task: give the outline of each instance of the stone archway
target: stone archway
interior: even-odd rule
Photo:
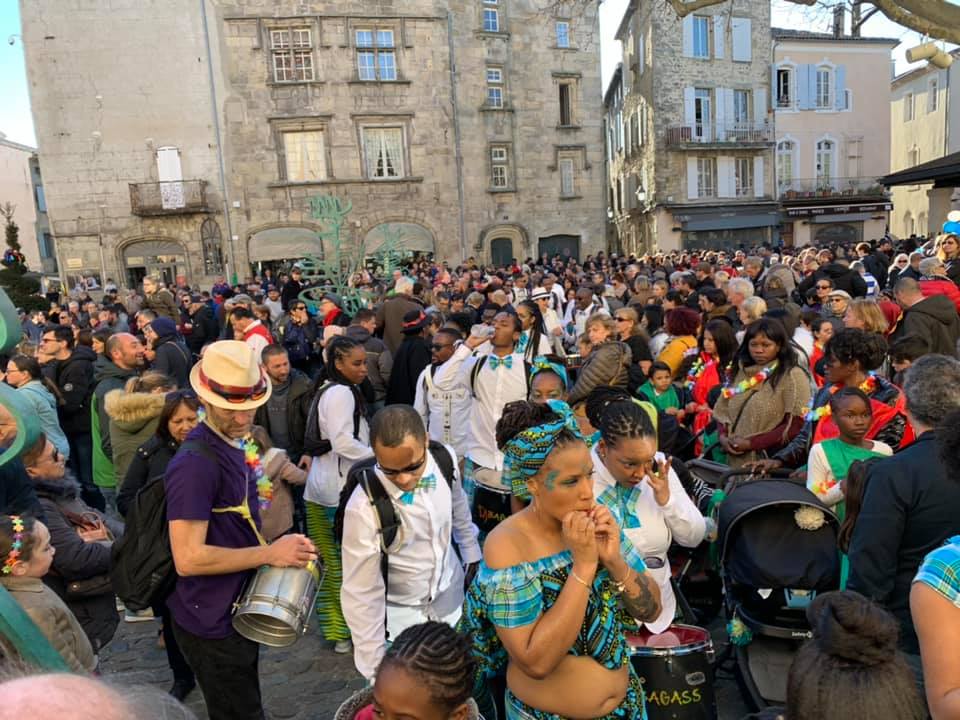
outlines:
[[[482,233],[481,248],[486,248],[485,256],[496,266],[500,267],[508,265],[513,257],[521,259],[529,254],[526,230],[518,225],[499,225],[488,228]]]
[[[188,251],[182,241],[161,237],[137,238],[124,242],[117,248],[118,260],[128,287],[135,288],[140,286],[144,277],[151,275],[159,276],[168,286],[188,286],[191,277]]]

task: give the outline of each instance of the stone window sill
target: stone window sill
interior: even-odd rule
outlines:
[[[276,87],[298,86],[303,85],[322,85],[326,84],[326,81],[318,80],[308,80],[286,81],[281,81],[269,80],[265,83],[269,86]]]
[[[479,112],[503,112],[512,113],[516,111],[512,106],[494,107],[485,104],[479,108]]]
[[[406,79],[388,80],[362,80],[355,78],[348,81],[347,85],[380,85],[384,86],[393,85],[408,85],[412,84],[412,81]]]
[[[487,192],[491,194],[504,194],[517,193],[516,188],[488,188]]]
[[[401,178],[380,178],[376,179],[362,178],[328,178],[323,180],[303,182],[279,181],[267,184],[271,188],[279,188],[313,186],[357,184],[384,184],[421,183],[425,180],[422,176],[410,176]]]
[[[504,39],[508,39],[511,37],[511,33],[504,31],[495,31],[475,30],[475,36],[480,37],[500,38]]]
[[[581,130],[582,126],[578,124],[568,125],[562,125],[558,124],[555,128],[559,131],[574,131]]]
[[[582,195],[575,194],[573,195],[560,195],[559,198],[561,201],[574,200],[582,199]]]

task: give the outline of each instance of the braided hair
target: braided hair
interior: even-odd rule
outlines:
[[[539,307],[533,300],[523,300],[518,306],[527,310],[533,316],[533,324],[529,332],[528,342],[525,351],[525,355],[528,361],[539,355],[540,338],[546,334],[545,323]]]
[[[312,388],[312,396],[316,396],[319,389],[328,381],[346,386],[351,389],[357,406],[361,413],[365,414],[366,401],[360,387],[348,380],[336,366],[337,361],[343,359],[356,348],[363,348],[363,344],[352,338],[342,335],[337,335],[330,340],[326,347],[326,361]]]
[[[542,405],[526,401],[515,401],[507,404],[496,426],[496,435],[497,447],[501,450],[515,437],[526,429],[558,421],[560,417],[546,404]],[[583,441],[568,430],[564,429],[556,436],[555,446],[560,446],[573,441]]]
[[[458,633],[446,623],[430,621],[407,628],[401,632],[387,649],[378,671],[378,676],[385,667],[398,667],[417,677],[426,687],[432,702],[449,714],[469,699],[473,689],[476,664],[470,639]]]
[[[586,410],[588,418],[593,426],[599,430],[605,443],[615,446],[620,440],[628,438],[650,438],[657,441],[657,433],[649,414],[626,393],[621,390],[610,387],[599,387],[588,395]]]

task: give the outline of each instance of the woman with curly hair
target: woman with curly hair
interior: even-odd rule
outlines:
[[[817,393],[805,417],[805,423],[799,434],[785,447],[770,458],[753,464],[754,469],[762,471],[783,467],[798,468],[806,463],[811,446],[825,439],[837,437],[840,431],[831,417],[830,398],[841,388],[847,386],[857,387],[870,398],[872,418],[870,429],[866,433],[866,439],[883,442],[895,451],[912,442],[913,436],[906,421],[906,408],[902,391],[875,371],[883,364],[887,350],[887,343],[880,335],[853,328],[844,328],[829,339],[824,349],[825,361],[825,384]]]
[[[678,307],[667,312],[665,321],[666,329],[670,339],[659,354],[656,359],[668,365],[675,379],[679,379],[686,360],[696,354],[697,338],[701,319],[699,313],[689,307]]]
[[[771,453],[781,449],[795,437],[802,427],[804,410],[810,399],[811,392],[808,378],[797,362],[797,358],[784,325],[778,319],[760,318],[746,329],[744,338],[714,409],[714,418],[718,424],[720,446],[728,456],[728,463],[735,468],[744,467],[756,461],[765,453]]]

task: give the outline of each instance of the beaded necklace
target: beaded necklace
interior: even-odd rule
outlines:
[[[817,422],[822,419],[831,415],[829,399],[825,404],[815,409],[812,408],[812,405],[807,407],[804,416],[805,420],[809,422]],[[868,373],[866,379],[858,387],[861,391],[869,397],[875,391],[877,384],[876,373],[872,371]],[[833,384],[829,390],[829,395],[831,396],[840,390],[843,386]]]
[[[696,382],[702,374],[706,366],[706,363],[701,354],[693,364],[687,374],[685,385],[688,389],[692,390]]]
[[[269,509],[272,501],[272,484],[264,469],[258,447],[252,437],[247,437],[241,443],[245,458],[246,465],[251,468],[255,476],[260,512]]]
[[[740,382],[735,386],[729,385],[725,385],[722,390],[722,396],[728,399],[755,388],[767,380],[776,369],[779,362],[774,362],[773,364],[756,373],[755,375]]]

